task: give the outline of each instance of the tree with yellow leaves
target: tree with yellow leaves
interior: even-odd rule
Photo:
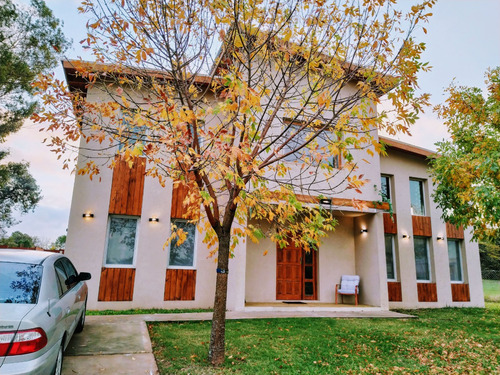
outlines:
[[[334,196],[347,189],[359,190],[366,181],[357,171],[361,153],[373,154],[382,150],[376,131],[382,128],[391,133],[407,132],[428,100],[427,95],[416,96],[417,73],[429,67],[419,59],[425,46],[412,38],[415,29],[427,21],[434,0],[424,0],[404,13],[396,8],[393,0],[338,1],[282,0],[214,0],[161,1],[157,0],[83,1],[81,10],[92,17],[88,24],[88,36],[83,42],[94,54],[96,62],[72,61],[77,74],[86,84],[102,93],[99,101],[68,89],[51,76],[42,76],[36,85],[46,105],[33,119],[47,125],[46,131],[63,130],[64,137],[53,137],[51,144],[56,152],[65,152],[68,142],[81,138],[80,157],[90,157],[77,173],[99,174],[99,158],[114,159],[117,152],[132,165],[138,156],[148,160],[147,174],[164,183],[167,178],[190,187],[184,203],[190,216],[203,206],[204,242],[213,248],[217,258],[217,275],[209,359],[215,366],[224,362],[225,318],[229,256],[239,239],[257,239],[267,236],[283,247],[290,238],[306,250],[316,249],[321,237],[334,228],[335,219],[318,205],[318,198]],[[383,95],[390,102],[393,113],[376,111]],[[266,234],[257,223],[273,222],[274,231]],[[183,237],[182,230],[172,230],[173,236]]]

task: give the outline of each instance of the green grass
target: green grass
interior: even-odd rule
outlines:
[[[418,317],[418,319],[397,320],[393,319],[330,319],[326,318],[266,319],[227,321],[226,339],[226,360],[222,368],[213,369],[206,360],[210,333],[210,322],[148,323],[155,356],[161,374],[392,374],[433,374],[437,373],[458,374],[481,374],[500,373],[500,337],[498,329],[500,325],[500,303],[488,303],[486,309],[472,308],[452,308],[403,311]]]
[[[153,308],[155,309],[139,309],[117,310],[87,310],[87,315],[123,315],[146,314],[163,314],[186,313],[211,312],[214,310],[210,309],[159,309]]]
[[[483,285],[484,295],[485,301],[490,302],[500,302],[500,280],[483,280]]]

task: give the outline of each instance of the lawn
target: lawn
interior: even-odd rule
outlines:
[[[483,280],[483,285],[484,295],[485,301],[494,302],[500,302],[500,280]]]
[[[139,309],[117,310],[87,310],[87,315],[125,315],[148,314],[166,314],[187,313],[212,312],[212,309],[165,309],[154,308],[150,309]]]
[[[385,374],[433,373],[460,374],[481,374],[500,373],[500,303],[488,303],[486,309],[468,308],[452,308],[403,311],[418,317],[417,319],[398,320],[394,319],[330,319],[326,318],[264,319],[227,321],[226,362],[222,368],[214,369],[206,361],[211,322],[153,323],[148,324],[154,352],[161,374]]]

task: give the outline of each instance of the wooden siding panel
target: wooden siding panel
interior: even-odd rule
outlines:
[[[438,301],[437,294],[437,287],[435,283],[417,283],[418,299],[419,302],[436,302]]]
[[[459,239],[464,239],[464,231],[463,226],[460,226],[458,227],[452,224],[448,223],[446,223],[446,230],[447,236],[448,238]]]
[[[469,302],[470,300],[470,296],[469,285],[467,284],[451,284],[452,297],[452,301],[457,302]]]
[[[384,229],[384,233],[393,234],[397,234],[397,218],[396,214],[393,214],[391,218],[391,214],[387,213],[383,213]]]
[[[388,282],[388,297],[389,301],[396,302],[402,302],[402,292],[401,283],[399,282]]]
[[[98,296],[98,301],[132,301],[135,277],[135,268],[106,268],[102,267]]]
[[[164,299],[165,301],[180,300],[195,300],[196,270],[186,269],[167,269],[166,272],[165,282]]]
[[[109,210],[109,214],[116,214],[137,216],[141,215],[143,196],[145,174],[146,162],[144,158],[136,158],[131,169],[125,159],[117,159],[113,174]]]
[[[171,218],[184,219],[197,219],[199,215],[199,207],[197,203],[192,203],[186,206],[185,207],[183,203],[186,196],[188,195],[193,183],[193,181],[188,182],[188,184],[183,183],[179,181],[179,182],[174,183],[172,195]],[[192,211],[189,215],[188,211],[190,208]]]
[[[418,236],[431,237],[432,235],[431,218],[426,216],[412,216],[413,235]]]

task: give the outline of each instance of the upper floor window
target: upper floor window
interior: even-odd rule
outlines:
[[[110,266],[133,266],[134,264],[136,250],[138,218],[136,217],[111,215],[109,220],[108,229],[107,246],[105,262],[105,265]]]
[[[129,109],[121,112],[121,120],[123,128],[119,139],[119,143],[118,147],[120,151],[125,147],[133,148],[136,143],[144,143],[147,139],[147,134],[148,130],[147,126],[143,125],[138,125],[137,121],[136,116],[141,116],[139,112],[133,109]]]
[[[390,180],[390,176],[384,175],[382,175],[381,178],[381,195],[383,200],[386,201],[391,201],[391,195]]]
[[[450,278],[452,282],[463,282],[463,269],[462,262],[461,245],[461,241],[457,240],[453,240],[449,239],[448,242],[448,250],[450,273]]]
[[[411,214],[414,215],[425,216],[424,193],[424,184],[422,180],[410,179],[410,185],[411,207]]]
[[[195,239],[196,229],[196,225],[185,220],[177,219],[172,219],[172,223],[185,232],[187,236],[185,240],[180,244],[178,244],[178,239],[176,239],[170,244],[169,259],[169,267],[176,268],[190,268],[194,267]]]
[[[301,130],[303,124],[297,121],[290,124],[290,120],[284,119],[284,126],[289,127],[284,137],[284,140],[293,135],[293,137],[283,148],[281,152],[285,154],[292,151],[298,150],[284,158],[285,161],[292,161],[303,160],[308,157],[310,163],[314,164],[314,160],[322,161],[323,164],[327,164],[334,168],[340,168],[340,156],[331,154],[331,150],[329,150],[329,145],[336,142],[338,138],[335,132],[326,129],[316,136],[315,135],[318,129],[311,125]],[[310,139],[315,136],[308,145],[301,148]],[[329,156],[325,159],[323,155],[327,155]]]

